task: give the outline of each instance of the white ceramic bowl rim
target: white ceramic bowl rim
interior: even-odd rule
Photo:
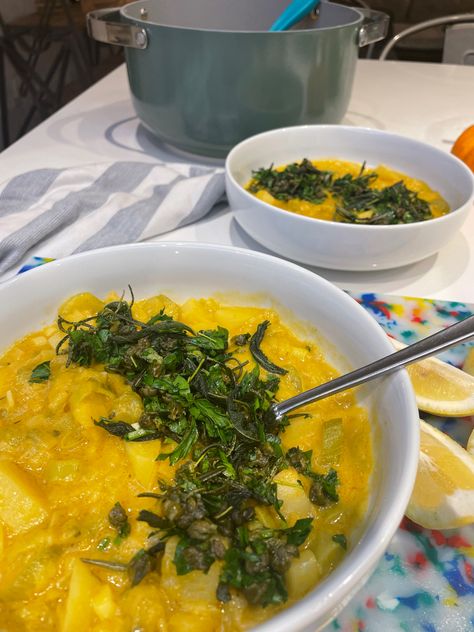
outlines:
[[[397,487],[397,493],[384,513],[377,516],[376,538],[362,540],[344,559],[335,570],[306,596],[290,607],[255,628],[259,632],[284,632],[314,623],[316,614],[321,616],[320,607],[324,595],[324,611],[334,610],[341,602],[340,590],[343,585],[346,591],[354,593],[386,549],[402,517],[410,497],[417,470],[419,442],[416,405],[409,378],[405,371],[399,371],[385,378],[399,385],[404,390],[413,410],[413,423],[406,424],[406,449],[402,455],[404,474]],[[29,271],[0,284],[0,302],[12,286],[28,289],[32,282],[36,290],[33,296],[38,296],[38,288],[48,280],[49,271],[59,270],[66,275],[69,268],[75,269],[88,259],[104,259],[103,264],[116,253],[121,261],[126,259],[121,256],[139,250],[168,250],[170,255],[177,255],[181,251],[188,251],[195,255],[201,251],[206,251],[220,255],[230,254],[252,259],[256,268],[262,262],[270,263],[276,268],[275,275],[283,268],[301,276],[310,284],[318,284],[328,295],[337,293],[342,306],[358,312],[360,319],[366,322],[366,333],[376,339],[381,351],[387,353],[393,352],[393,348],[380,327],[361,306],[341,290],[321,277],[295,264],[270,255],[241,248],[196,242],[159,242],[122,245],[84,252],[57,260]],[[94,277],[100,277],[101,266],[96,264]],[[371,528],[369,522],[364,533]]]
[[[280,215],[287,216],[289,212],[267,203],[248,192],[234,177],[232,169],[232,162],[241,150],[259,140],[264,140],[265,137],[284,135],[285,133],[301,129],[326,129],[348,130],[352,133],[360,133],[378,135],[388,138],[395,138],[422,147],[428,146],[424,142],[391,132],[365,127],[342,125],[304,125],[280,128],[257,134],[242,141],[231,150],[226,158],[225,169],[230,180],[237,187],[248,197],[250,203],[256,203]],[[367,224],[355,224],[348,222],[338,222],[305,216],[296,213],[292,213],[296,222],[297,221],[314,225],[320,223],[327,225],[343,225],[346,230],[358,230],[369,229],[375,231],[387,230],[396,231],[409,230],[411,226],[429,223],[448,221],[449,216],[468,203],[472,203],[474,199],[474,176],[470,169],[457,157],[434,146],[430,146],[430,150],[439,155],[452,160],[470,180],[471,184],[470,189],[462,203],[449,211],[446,215],[421,221],[404,224],[375,225]]]

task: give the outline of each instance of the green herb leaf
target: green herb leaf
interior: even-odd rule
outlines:
[[[188,344],[193,345],[200,348],[201,350],[209,352],[218,351],[222,352],[226,350],[228,345],[228,330],[219,326],[216,330],[202,330],[195,336],[188,340]]]
[[[332,536],[332,540],[336,543],[340,545],[344,550],[347,550],[347,540],[345,535],[343,534],[336,534]]]
[[[146,510],[141,510],[136,520],[146,522],[151,528],[164,529],[170,527],[170,523],[167,519],[157,515],[156,513]]]
[[[283,530],[286,534],[287,539],[287,543],[292,545],[299,546],[303,544],[307,538],[312,528],[312,524],[313,518],[305,518],[297,520],[293,527]]]
[[[170,453],[163,453],[159,455],[158,460],[164,460],[169,457],[170,464],[173,465],[187,456],[198,439],[199,434],[195,424],[192,424],[182,440],[176,448]]]
[[[139,442],[155,440],[161,437],[160,433],[150,429],[138,428],[139,429],[134,429],[128,433],[124,437],[126,441],[135,442]]]
[[[337,487],[339,484],[338,474],[333,468],[325,475],[314,473],[307,473],[313,480],[310,490],[309,497],[312,503],[322,506],[326,506],[332,502],[337,502],[339,498],[337,491]]]
[[[111,539],[108,537],[104,537],[98,544],[96,548],[102,551],[106,551],[110,548],[111,544]]]
[[[107,418],[101,417],[98,421],[94,421],[94,425],[101,427],[109,433],[115,436],[123,438],[127,436],[130,433],[134,432],[135,428],[130,424],[120,421],[113,421]]]
[[[264,368],[267,372],[283,375],[287,373],[287,370],[276,365],[268,359],[261,349],[260,346],[267,328],[270,324],[269,320],[259,324],[256,331],[252,336],[250,340],[250,345],[249,345],[252,355],[258,364]]]
[[[287,451],[286,456],[289,465],[293,467],[296,471],[303,474],[307,474],[311,469],[312,450],[303,451],[298,447],[292,447]]]
[[[31,383],[41,383],[46,381],[50,378],[51,372],[50,365],[50,361],[45,361],[34,368],[31,374],[29,381]]]
[[[226,414],[220,411],[218,407],[207,400],[203,399],[196,399],[190,408],[190,412],[196,421],[201,421],[205,426],[207,435],[211,438],[219,438],[223,443],[228,443],[230,437],[227,431],[232,428],[232,423]]]
[[[323,488],[326,495],[332,500],[336,502],[339,498],[336,489],[339,484],[339,480],[338,475],[336,470],[331,469],[328,473],[322,477],[323,484]]]
[[[286,459],[289,465],[295,468],[296,471],[312,479],[312,483],[309,496],[312,503],[322,506],[324,506],[332,502],[336,502],[340,499],[337,492],[337,488],[339,482],[337,471],[331,468],[328,473],[324,475],[312,471],[311,466],[312,451],[303,451],[297,447],[293,447],[288,450],[286,454]]]
[[[124,572],[128,570],[128,564],[120,562],[116,562],[108,560],[95,559],[87,558],[80,558],[82,562],[104,568],[110,570],[115,571]]]
[[[145,550],[141,549],[134,556],[129,563],[127,568],[132,587],[138,585],[144,578],[148,574],[155,570],[156,566],[156,561],[155,557]]]
[[[253,172],[253,178],[249,188],[249,192],[256,193],[263,189],[267,190],[272,196],[279,200],[286,201],[296,198],[314,203],[321,203],[327,198],[327,188],[331,181],[332,173],[318,169],[306,158],[299,163],[288,164],[284,169],[262,168]]]

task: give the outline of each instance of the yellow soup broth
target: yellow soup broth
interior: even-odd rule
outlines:
[[[305,408],[310,417],[296,416],[280,435],[284,451],[297,446],[303,451],[312,450],[311,468],[318,473],[337,470],[339,501],[321,507],[311,502],[308,496],[310,481],[288,465],[274,476],[285,523],[273,507],[255,504],[255,520],[268,529],[291,527],[300,518],[313,517],[313,528],[284,576],[289,599],[283,605],[250,606],[242,594],[231,590],[231,600],[224,604],[215,597],[223,560],[214,561],[207,573],[197,570],[178,576],[174,560],[178,536],[169,537],[164,552],[156,557],[156,567],[132,588],[128,572],[86,564],[81,558],[126,563],[146,545],[151,526],[136,519],[142,509],[160,513],[160,499],[137,496],[144,492],[160,493],[159,481],[172,484],[178,466],[156,458],[174,446],[159,439],[140,442],[126,441],[93,424],[103,416],[136,425],[143,413],[143,401],[125,379],[99,365],[66,367],[67,355],[54,352],[63,334],[54,323],[17,341],[0,359],[0,627],[7,632],[35,631],[152,632],[194,632],[235,631],[250,628],[304,595],[341,560],[345,552],[339,537],[343,533],[350,549],[352,531],[362,520],[367,506],[372,460],[371,434],[366,410],[358,406],[352,393],[340,394]],[[231,337],[256,330],[259,323],[270,321],[261,346],[268,358],[289,372],[281,376],[277,399],[285,399],[337,375],[314,343],[298,339],[273,310],[254,307],[227,306],[212,299],[189,300],[180,306],[164,296],[156,296],[133,304],[133,317],[144,323],[161,311],[199,331],[225,327],[229,332],[230,349],[249,372],[256,365],[247,345],[236,346]],[[89,294],[78,294],[63,304],[58,313],[70,322],[96,315],[106,303]],[[131,531],[122,538],[107,517],[117,501],[125,509]],[[37,383],[29,382],[34,367],[50,361],[50,377]],[[334,444],[334,429],[343,440]]]
[[[409,190],[417,194],[419,198],[428,204],[431,215],[426,219],[439,217],[449,212],[450,208],[445,199],[437,192],[433,190],[424,182],[393,170],[382,165],[372,169],[364,169],[363,174],[376,174],[376,178],[372,180],[368,186],[372,189],[382,189],[403,182]],[[252,192],[256,197],[265,202],[281,209],[312,218],[333,221],[349,221],[336,213],[336,208],[340,201],[337,195],[328,190],[325,199],[317,204],[295,196],[285,200],[277,199],[265,188],[261,188]],[[334,179],[349,175],[356,177],[361,173],[362,164],[333,159],[310,161],[318,170],[331,172]],[[372,212],[364,208],[358,215],[359,221],[354,223],[368,223],[372,216]],[[254,178],[247,184],[246,189],[251,189],[255,182]],[[274,170],[280,172],[284,170],[286,166],[280,166]],[[406,223],[401,221],[389,223]]]

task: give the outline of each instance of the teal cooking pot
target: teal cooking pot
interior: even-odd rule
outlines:
[[[289,0],[140,0],[116,9],[97,10],[88,14],[88,33],[96,40],[124,46],[129,80],[134,107],[143,124],[161,140],[181,150],[209,156],[222,157],[238,142],[252,134],[283,126],[320,123],[338,123],[346,112],[351,92],[359,47],[384,38],[387,28],[387,15],[374,12],[365,17],[364,11],[322,1],[317,14],[310,16],[287,32],[268,32],[270,26],[287,5]]]

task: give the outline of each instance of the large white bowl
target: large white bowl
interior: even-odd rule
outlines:
[[[472,207],[474,196],[474,177],[470,170],[456,157],[425,143],[387,132],[365,128],[333,125],[314,125],[278,129],[253,136],[237,145],[229,154],[226,161],[226,187],[228,199],[237,221],[248,234],[273,252],[306,264],[340,270],[363,271],[375,269],[387,269],[416,262],[434,254],[444,246],[461,227]],[[370,168],[382,164],[425,182],[444,197],[452,209],[450,213],[440,218],[404,225],[372,226],[348,224],[310,218],[282,210],[262,201],[244,189],[255,169],[298,161],[302,159],[335,158],[361,163],[365,161]]]
[[[81,254],[53,262],[0,285],[0,352],[19,337],[55,319],[58,306],[67,297],[80,291],[90,291],[102,297],[112,289],[120,293],[130,284],[137,298],[163,292],[180,301],[190,297],[206,297],[217,293],[232,303],[275,305],[289,322],[296,317],[306,334],[316,327],[331,362],[343,370],[358,367],[393,351],[393,347],[375,321],[352,299],[328,282],[306,270],[277,258],[245,250],[214,245],[164,242],[155,244],[126,245]],[[366,518],[356,533],[350,536],[351,549],[340,565],[302,600],[258,628],[261,632],[314,631],[328,622],[362,586],[386,548],[402,517],[412,489],[418,460],[419,432],[417,409],[409,380],[404,370],[359,389],[358,398],[369,410],[373,433],[375,463],[370,500]]]

